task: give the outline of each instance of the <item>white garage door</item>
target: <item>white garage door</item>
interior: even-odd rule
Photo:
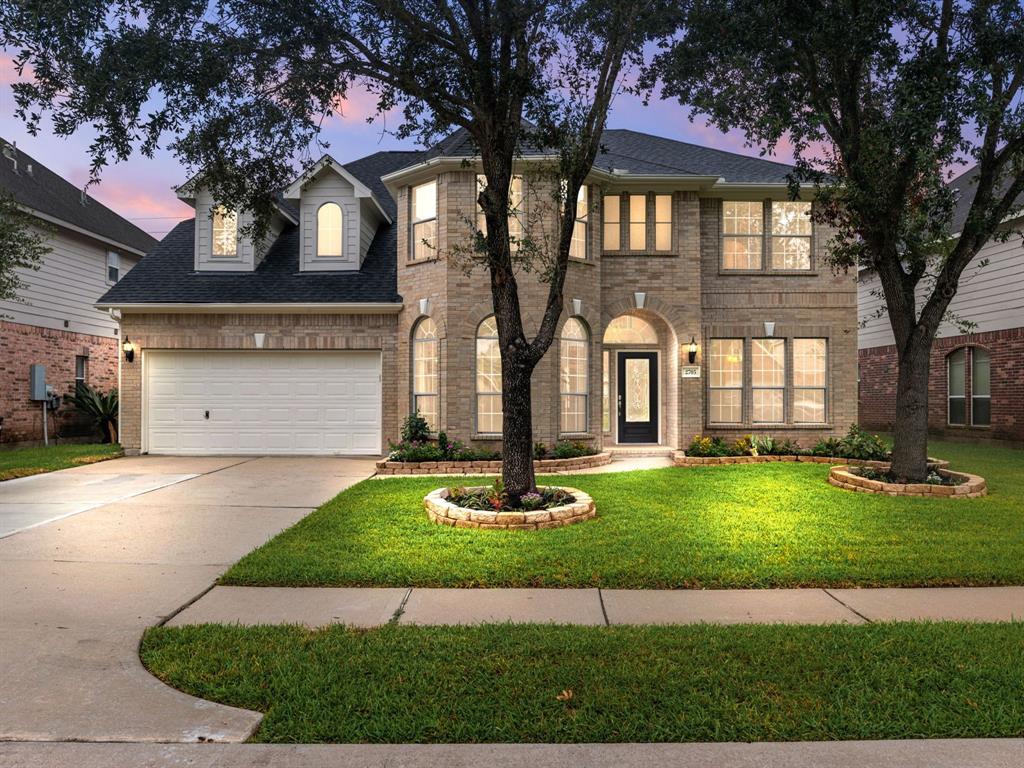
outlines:
[[[146,451],[167,454],[380,454],[381,447],[380,352],[324,351],[299,352],[273,351],[152,351],[145,353],[146,381],[145,389]]]

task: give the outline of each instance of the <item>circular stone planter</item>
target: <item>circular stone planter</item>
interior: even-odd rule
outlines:
[[[442,488],[431,492],[424,499],[424,505],[430,519],[437,523],[456,527],[498,530],[533,530],[562,527],[585,521],[594,517],[596,513],[594,501],[588,494],[573,488],[559,486],[562,490],[574,496],[575,502],[544,510],[526,511],[503,511],[499,512],[479,510],[461,507],[447,500],[448,488]],[[480,488],[469,488],[466,490],[477,490]]]
[[[932,498],[974,498],[986,495],[987,491],[986,481],[982,477],[967,473],[957,472],[942,468],[935,470],[942,476],[961,480],[959,485],[939,485],[923,483],[892,483],[868,479],[850,471],[851,466],[835,466],[830,469],[828,481],[833,486],[857,492],[883,494],[893,496],[912,496]],[[888,469],[887,464],[882,469]]]

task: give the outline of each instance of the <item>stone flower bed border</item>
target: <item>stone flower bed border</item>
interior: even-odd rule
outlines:
[[[677,451],[672,458],[675,466],[680,467],[735,464],[747,464],[777,462],[795,462],[829,464],[835,465],[841,463],[847,466],[866,467],[877,469],[888,469],[890,462],[833,457],[801,455],[728,456],[714,457],[694,457],[688,456],[682,451]],[[948,461],[937,459],[929,458],[928,463],[929,468],[940,469],[948,466]]]
[[[958,485],[942,485],[922,483],[894,483],[872,480],[850,472],[848,466],[835,466],[830,469],[828,481],[832,486],[858,492],[902,496],[960,498],[976,498],[986,495],[987,491],[986,481],[981,476],[939,468],[935,470],[944,477],[953,478],[963,481]],[[884,464],[882,469],[888,468]]]
[[[486,511],[460,507],[447,500],[448,488],[434,490],[424,498],[424,505],[430,519],[437,523],[455,527],[497,530],[534,530],[563,527],[593,518],[596,514],[595,502],[589,495],[575,488],[560,487],[575,498],[575,502],[545,510],[527,511]]]
[[[491,475],[500,473],[502,469],[502,460],[405,462],[382,459],[376,463],[377,475]],[[557,473],[606,465],[611,462],[611,453],[604,452],[593,455],[562,459],[546,459],[534,461],[534,471],[548,473]]]

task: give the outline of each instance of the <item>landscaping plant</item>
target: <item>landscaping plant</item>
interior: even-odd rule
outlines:
[[[118,391],[113,389],[105,395],[84,383],[77,387],[74,392],[66,396],[66,400],[80,412],[91,418],[95,426],[102,432],[105,442],[116,443],[118,439]]]
[[[447,500],[461,507],[485,511],[540,510],[572,503],[575,499],[571,494],[558,487],[538,487],[537,491],[525,494],[517,500],[513,499],[507,494],[502,480],[498,477],[492,485],[478,488],[454,487],[449,488]]]

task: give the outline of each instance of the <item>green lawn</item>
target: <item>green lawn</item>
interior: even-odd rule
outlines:
[[[370,480],[353,487],[237,563],[223,578],[221,583],[248,585],[365,585],[492,587],[506,586],[654,588],[1024,584],[1024,452],[1009,448],[935,443],[930,452],[989,480],[990,496],[968,500],[901,498],[853,493],[827,485],[827,465],[788,463],[682,468],[548,479],[577,486],[596,498],[598,518],[569,528],[530,532],[479,531],[447,528],[429,522],[422,508],[422,495],[446,482],[433,478]]]
[[[150,629],[142,640],[142,661],[159,679],[196,696],[267,713],[254,740],[268,742],[615,742],[756,741],[1024,736],[1024,624],[961,624],[949,623],[846,626],[617,627],[607,628],[523,625],[489,625],[459,628],[391,626],[363,632],[338,626],[315,632],[293,627],[206,626]]]
[[[121,456],[121,447],[117,444],[63,444],[55,446],[23,448],[8,450],[0,450],[0,481],[58,470]]]

